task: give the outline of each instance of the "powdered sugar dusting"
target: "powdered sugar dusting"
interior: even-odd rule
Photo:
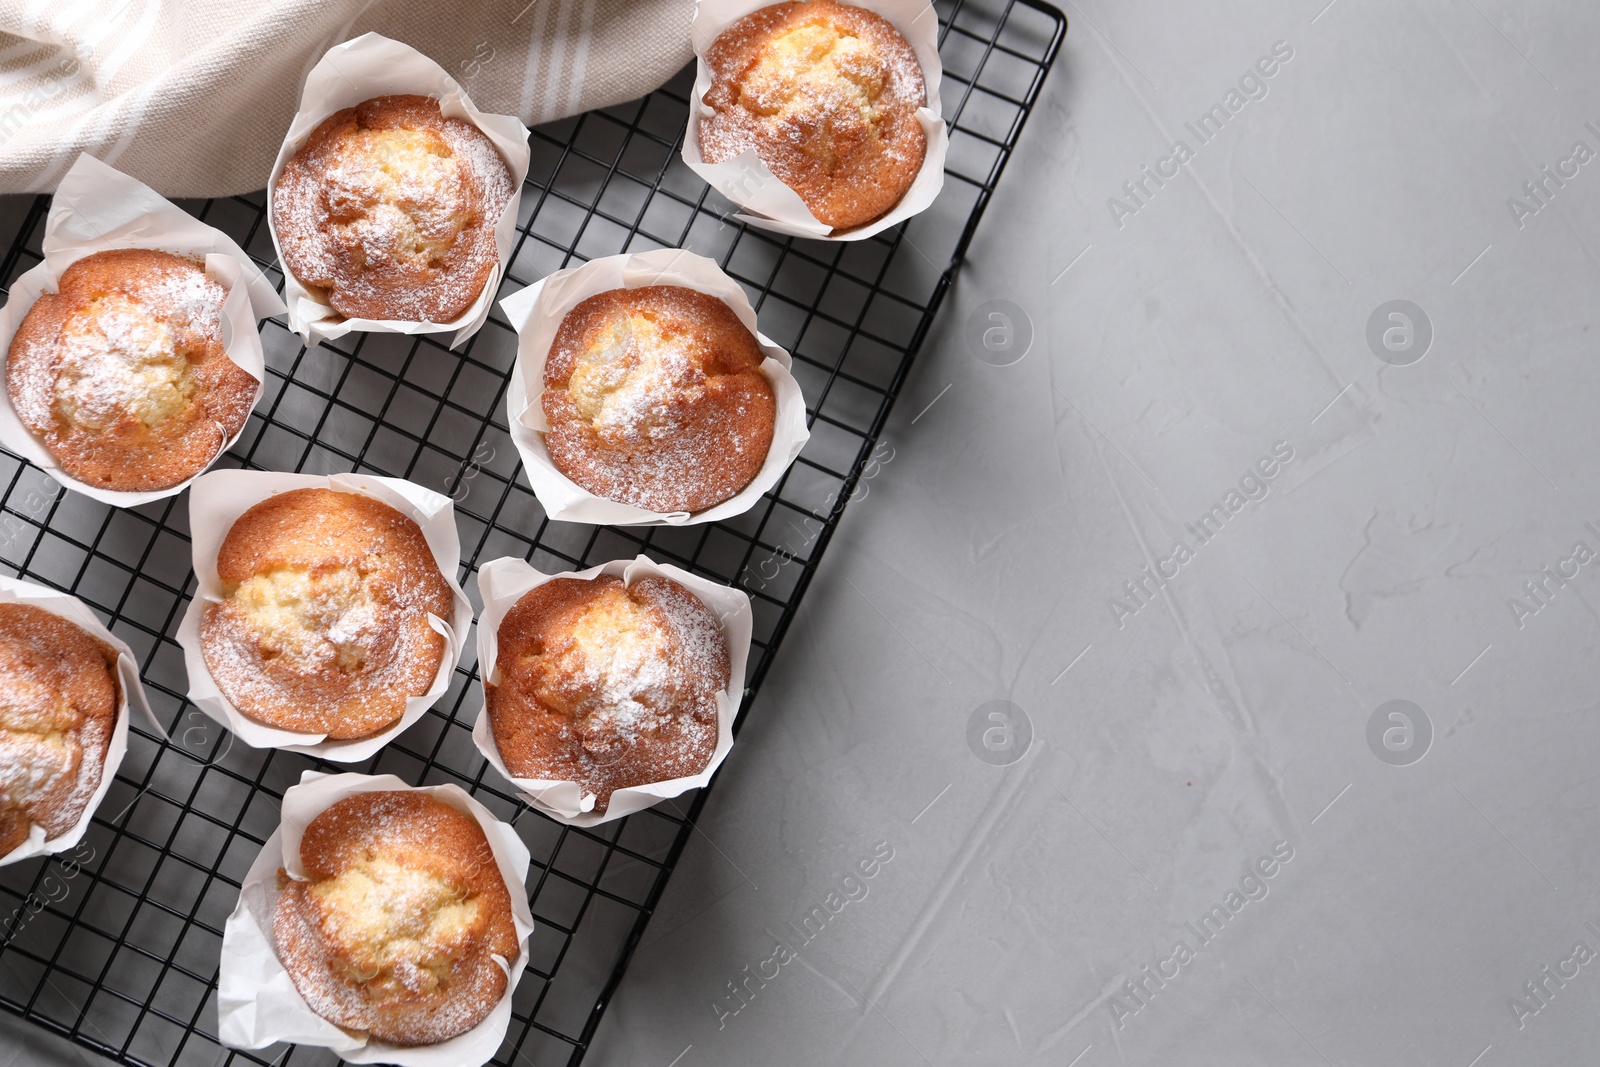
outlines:
[[[670,707],[674,687],[668,635],[643,616],[626,617],[621,610],[593,610],[580,619],[573,633],[572,654],[564,657],[561,666],[571,671],[570,681],[585,691],[588,700],[582,711],[586,750],[606,749],[614,738],[628,744],[637,739],[641,724],[649,723],[657,707]]]
[[[88,429],[102,430],[127,417],[152,427],[182,410],[197,388],[187,355],[193,338],[220,342],[220,310],[226,294],[221,286],[199,271],[168,272],[128,292],[111,292],[94,298],[64,321],[57,342],[54,375],[30,375],[11,397],[20,417],[30,425],[48,425],[55,415]]]
[[[635,439],[653,439],[672,433],[670,414],[673,391],[703,388],[707,376],[682,339],[664,336],[658,325],[641,315],[614,314],[609,316],[596,343],[581,355],[568,383],[568,391],[579,414],[588,420],[597,431]]]
[[[228,610],[214,613],[215,639],[205,644],[206,664],[218,686],[245,712],[284,698],[281,675],[292,674],[333,684],[338,680],[353,682],[365,667],[381,673],[387,659],[422,655],[425,650],[397,620],[403,609],[351,567],[335,567],[317,571],[279,567],[239,583],[223,602]],[[273,664],[276,679],[262,674],[267,664]]]
[[[58,376],[55,383],[55,411],[62,417],[88,429],[101,430],[126,417],[133,417],[148,426],[185,404],[194,387],[186,360],[176,353],[172,333],[164,323],[142,314],[131,301],[108,296],[91,306],[96,318],[90,330],[73,330],[64,334]]]
[[[491,225],[509,200],[513,191],[511,172],[491,140],[470,124],[453,119],[445,128],[445,137],[457,159],[462,162],[479,192]]]

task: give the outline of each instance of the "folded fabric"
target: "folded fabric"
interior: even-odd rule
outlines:
[[[50,192],[80,152],[88,152],[171,197],[229,196],[262,188],[297,106],[302,77],[331,46],[372,30],[407,43],[444,65],[484,111],[517,115],[530,125],[629,100],[654,89],[689,62],[693,0],[366,0],[96,0],[54,5],[35,0],[0,0],[0,193]]]

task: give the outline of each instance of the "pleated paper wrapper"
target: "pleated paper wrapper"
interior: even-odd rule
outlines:
[[[550,519],[612,525],[687,525],[727,519],[749,510],[776,484],[809,440],[804,397],[791,371],[791,355],[759,332],[755,313],[743,289],[713,261],[680,249],[664,249],[599,258],[579,267],[559,271],[501,301],[501,307],[520,339],[507,394],[507,416],[510,434],[522,460],[529,484]],[[657,512],[593,494],[576,484],[556,467],[542,437],[548,426],[541,404],[546,359],[565,315],[585,299],[612,290],[656,285],[683,286],[721,299],[756,338],[765,357],[760,367],[774,390],[777,406],[774,436],[764,464],[750,484],[728,500],[699,512]]]
[[[519,791],[530,804],[561,823],[585,828],[615,820],[707,784],[733,745],[732,727],[742,698],[753,625],[750,599],[742,591],[710,581],[673,566],[656,563],[641,555],[632,560],[620,560],[575,572],[544,574],[522,560],[498,558],[480,568],[478,579],[483,608],[478,622],[477,643],[480,676],[485,686],[496,679],[498,627],[507,612],[528,592],[556,578],[591,579],[603,574],[618,577],[630,586],[638,579],[651,576],[667,577],[690,590],[713,613],[729,650],[730,678],[727,689],[717,695],[718,741],[707,766],[697,775],[614,790],[605,814],[593,811],[596,797],[574,781],[520,778],[511,773],[499,754],[486,705],[473,726],[473,739],[489,763]]]
[[[190,525],[197,587],[176,635],[184,651],[190,698],[200,710],[254,748],[280,748],[337,762],[353,763],[368,758],[422,717],[448,687],[472,621],[472,607],[454,578],[461,557],[451,498],[405,480],[357,474],[311,475],[255,471],[214,471],[197,480],[190,498]],[[206,605],[223,599],[216,563],[219,549],[235,521],[251,507],[279,493],[306,488],[324,488],[368,496],[393,507],[417,523],[452,593],[454,609],[450,621],[429,614],[430,625],[446,639],[446,647],[432,686],[424,695],[408,697],[405,712],[395,724],[367,738],[331,740],[325,734],[296,732],[267,725],[240,712],[222,692],[205,663],[200,637],[200,621]]]
[[[324,774],[306,770],[299,784],[286,790],[281,808],[282,820],[244,876],[238,904],[225,924],[217,991],[219,1041],[230,1048],[253,1049],[284,1042],[330,1048],[347,1062],[393,1064],[403,1067],[477,1067],[491,1059],[503,1042],[511,1017],[513,995],[528,962],[528,940],[534,928],[526,886],[531,854],[513,829],[456,785],[413,788],[394,775]],[[373,1040],[366,1034],[346,1031],[316,1014],[299,994],[276,953],[272,930],[279,893],[278,870],[303,880],[299,846],[305,829],[318,814],[348,796],[377,791],[413,791],[426,793],[475,819],[484,831],[510,896],[520,952],[514,961],[494,957],[508,973],[507,989],[489,1015],[468,1032],[435,1044],[409,1047]]]
[[[96,810],[106,796],[127,748],[130,706],[137,704],[157,734],[165,735],[150,709],[140,678],[138,666],[128,645],[116,637],[82,601],[75,597],[43,586],[7,577],[0,577],[0,603],[22,603],[48,611],[79,626],[116,653],[116,670],[120,692],[114,727],[108,743],[100,781],[77,823],[68,831],[55,837],[47,837],[42,827],[33,824],[27,840],[0,858],[0,867],[38,856],[58,853],[73,847],[82,839]]]
[[[371,32],[331,48],[307,75],[299,106],[273,167],[268,184],[268,224],[280,263],[286,263],[273,218],[272,197],[285,166],[324,120],[339,111],[385,95],[420,95],[438,99],[443,117],[461,119],[477,127],[493,143],[509,169],[513,190],[495,226],[499,259],[477,300],[454,321],[440,323],[343,317],[317,293],[309,290],[285,268],[285,290],[290,328],[310,346],[354,332],[417,334],[453,333],[452,349],[476,333],[487,319],[516,240],[516,227],[522,187],[530,165],[529,132],[517,117],[478,111],[463,87],[433,60],[406,44]]]
[[[853,0],[852,5],[871,11],[887,19],[911,45],[922,71],[927,99],[916,115],[926,137],[926,151],[921,169],[897,205],[878,219],[836,234],[813,214],[798,194],[778,178],[751,148],[718,164],[703,159],[699,137],[700,118],[713,112],[704,102],[713,77],[704,57],[716,38],[736,20],[770,5],[770,0],[698,0],[691,30],[696,60],[696,76],[690,99],[690,112],[681,153],[685,163],[728,200],[745,209],[735,217],[758,228],[798,237],[829,241],[859,241],[901,223],[929,207],[942,189],[949,134],[942,118],[940,91],[942,64],[938,51],[939,25],[935,10],[927,0]]]
[[[0,314],[0,377],[13,340],[26,315],[42,294],[59,292],[60,275],[75,261],[97,252],[131,248],[161,250],[203,263],[208,276],[228,291],[222,309],[222,338],[226,355],[258,382],[251,409],[261,396],[265,365],[257,320],[284,313],[285,307],[272,285],[246,253],[226,234],[201,222],[138,181],[87,155],[81,155],[63,178],[51,204],[42,241],[43,261],[18,277]],[[115,491],[89,485],[67,474],[16,413],[7,390],[0,389],[0,445],[38,466],[65,487],[112,506],[130,507],[179,494],[194,478],[165,489],[134,492]],[[219,431],[217,456],[233,445],[248,424],[248,417],[233,436],[225,439]]]

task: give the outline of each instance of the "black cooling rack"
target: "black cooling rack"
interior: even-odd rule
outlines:
[[[308,350],[276,320],[262,325],[268,375],[264,400],[224,464],[317,473],[358,470],[407,478],[454,495],[464,555],[459,577],[476,602],[473,574],[480,560],[517,555],[550,572],[643,554],[746,589],[755,603],[755,640],[741,722],[818,563],[1056,56],[1067,23],[1059,11],[1035,0],[939,0],[944,109],[952,128],[946,185],[936,205],[907,224],[861,242],[840,244],[784,239],[749,228],[678,159],[692,72],[641,100],[535,129],[516,249],[501,296],[576,260],[676,245],[716,259],[746,287],[765,333],[792,352],[813,428],[810,442],[786,478],[749,513],[727,522],[674,529],[599,528],[547,520],[521,475],[502,412],[516,337],[499,314],[458,354],[431,338],[357,334]],[[423,719],[365,765],[348,768],[238,744],[184,700],[185,672],[174,634],[193,588],[185,497],[121,511],[64,491],[38,469],[0,453],[0,569],[80,595],[134,648],[167,741],[134,720],[127,757],[78,851],[0,868],[0,1006],[126,1064],[333,1064],[326,1049],[280,1046],[243,1054],[217,1044],[215,991],[222,930],[247,867],[277,823],[280,796],[308,767],[396,774],[415,785],[459,783],[518,830],[534,856],[528,886],[537,927],[498,1064],[578,1064],[704,806],[705,789],[594,830],[563,827],[520,803],[473,747],[469,732],[480,706],[472,646],[447,693]],[[196,215],[233,236],[281,284],[259,195],[186,203]],[[37,262],[48,199],[0,198],[1,277],[8,283]]]

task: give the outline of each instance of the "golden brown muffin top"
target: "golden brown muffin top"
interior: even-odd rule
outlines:
[[[818,220],[838,231],[868,223],[895,207],[923,165],[927,139],[915,113],[926,101],[926,85],[913,49],[889,21],[872,12],[832,0],[779,3],[743,16],[716,38],[704,57],[713,79],[704,99],[712,113],[701,118],[699,130],[702,158],[719,163],[752,148],[778,179],[795,190]]]
[[[15,412],[69,475],[96,487],[119,491],[159,490],[178,485],[202,471],[244,425],[260,383],[227,356],[222,342],[221,311],[227,292],[196,263],[171,253],[142,248],[97,252],[73,263],[61,275],[57,294],[43,294],[26,315],[9,349],[6,384]]]
[[[232,524],[216,559],[223,600],[206,605],[201,624],[202,653],[216,684],[241,713],[276,727],[344,739],[366,737],[390,726],[403,715],[407,697],[424,695],[432,685],[448,643],[428,622],[429,613],[449,622],[453,616],[453,595],[419,527],[411,518],[371,496],[309,487],[275,495],[251,507]]]
[[[541,404],[549,427],[544,440],[555,466],[575,483],[595,495],[663,513],[701,511],[736,495],[759,473],[772,443],[776,418],[776,393],[760,368],[764,357],[756,339],[723,300],[679,285],[609,290],[583,300],[564,317],[546,360]]]
[[[495,228],[513,190],[510,171],[491,140],[470,122],[442,115],[438,101],[422,95],[378,96],[327,117],[287,163],[272,193],[274,226],[287,268],[306,288],[321,291],[330,305],[344,317],[444,323],[457,318],[478,299],[499,256]]]
[[[0,603],[0,857],[26,841],[32,825],[39,824],[50,838],[65,833],[77,824],[100,782],[120,700],[120,689],[115,673],[116,653],[76,624],[42,608],[28,604]]]
[[[501,757],[513,776],[577,782],[597,799],[594,811],[604,813],[615,789],[687,777],[704,769],[715,749],[718,729],[716,695],[726,689],[730,678],[730,651],[712,613],[690,590],[666,577],[645,577],[628,586],[619,578],[602,575],[591,580],[556,578],[530,591],[500,620],[495,678],[486,688],[491,725]]]
[[[276,949],[297,990],[314,1012],[344,1029],[369,1032],[376,1039],[405,1046],[438,1043],[470,1030],[485,1018],[504,993],[508,978],[494,955],[512,965],[520,950],[508,888],[483,830],[476,820],[426,793],[408,791],[358,793],[332,804],[306,826],[299,853],[306,881],[291,880],[280,870],[281,891],[274,919]]]

